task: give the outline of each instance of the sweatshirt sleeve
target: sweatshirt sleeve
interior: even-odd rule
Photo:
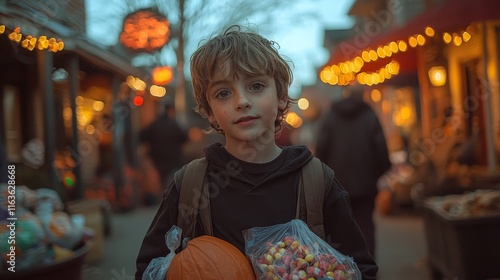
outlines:
[[[327,241],[331,246],[343,254],[353,258],[361,272],[363,280],[376,279],[378,267],[368,250],[361,232],[357,224],[354,219],[351,208],[348,194],[343,188],[336,178],[331,178],[325,182],[332,182],[325,194],[324,217],[324,224]]]
[[[178,199],[179,195],[175,184],[173,181],[163,194],[163,199],[153,220],[144,238],[136,260],[136,267],[135,280],[141,280],[144,272],[150,263],[154,258],[167,256],[169,252],[165,242],[165,233],[176,223],[178,210]]]

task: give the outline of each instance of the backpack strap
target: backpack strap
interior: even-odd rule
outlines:
[[[179,193],[179,202],[177,224],[184,232],[184,236],[194,237],[199,216],[205,234],[209,235],[213,235],[208,187],[204,187],[204,181],[205,175],[208,165],[208,161],[203,157],[192,161],[188,163],[183,175],[181,184],[177,185]],[[298,190],[298,194],[296,218],[305,220],[311,230],[317,235],[324,240],[326,237],[323,224],[323,212],[325,183],[322,163],[318,158],[314,157],[301,168],[301,177]],[[306,209],[305,215],[301,212]]]
[[[201,219],[201,223],[205,234],[212,235],[212,228],[210,207],[209,200],[208,188],[203,186],[206,171],[208,166],[208,162],[205,157],[196,159],[187,164],[187,166],[182,177],[182,182],[180,186],[176,186],[179,188],[179,200],[177,224],[184,232],[184,236],[194,237],[198,220],[198,214]]]
[[[307,224],[312,231],[325,241],[326,236],[323,224],[323,216],[324,194],[325,186],[322,162],[318,158],[314,157],[301,168],[301,181],[299,185],[297,212],[296,218],[305,218]],[[306,208],[306,213],[305,217],[300,217],[301,212]]]

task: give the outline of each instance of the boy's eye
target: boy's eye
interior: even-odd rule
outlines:
[[[227,90],[221,90],[216,93],[216,98],[222,99],[228,97],[230,94],[231,93]]]
[[[250,87],[251,90],[262,90],[264,88],[264,84],[259,82],[258,82],[251,84]]]

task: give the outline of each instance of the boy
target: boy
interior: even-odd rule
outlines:
[[[252,32],[242,31],[240,26],[231,26],[222,34],[209,40],[199,47],[191,57],[192,82],[197,112],[208,119],[213,130],[224,135],[226,144],[215,143],[205,148],[205,156],[209,163],[204,182],[209,188],[213,235],[229,242],[244,252],[243,230],[258,226],[266,226],[285,223],[295,218],[301,167],[313,158],[312,153],[304,146],[279,147],[275,141],[275,133],[279,132],[282,120],[293,101],[287,94],[292,81],[292,73],[289,65],[277,52],[274,43]],[[333,171],[322,163],[326,181],[323,210],[325,231],[328,242],[343,254],[353,257],[363,275],[363,279],[374,279],[378,268],[368,251],[361,233],[353,218],[347,193],[333,176]],[[165,242],[164,235],[177,221],[179,192],[174,180],[166,191],[161,205],[145,237],[137,259],[136,279],[140,279],[152,258],[167,256],[168,252]]]

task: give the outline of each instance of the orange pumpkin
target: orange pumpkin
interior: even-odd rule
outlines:
[[[166,280],[194,280],[198,279],[209,280],[256,280],[255,275],[251,264],[244,254],[231,244],[221,239],[206,235],[195,238],[188,242],[187,246],[178,254],[176,254],[172,260],[166,276]]]

